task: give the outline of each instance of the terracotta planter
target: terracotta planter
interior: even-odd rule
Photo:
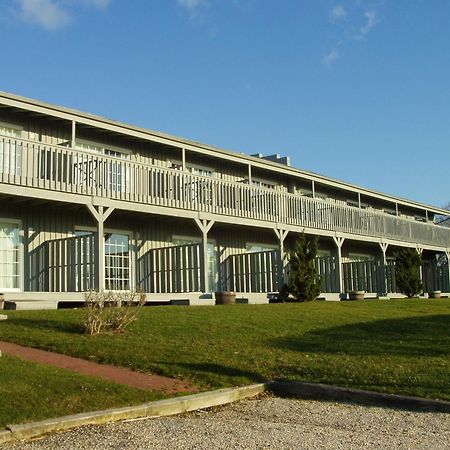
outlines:
[[[437,298],[441,298],[441,291],[437,290],[438,291],[433,291],[428,293],[428,297],[431,298],[435,299]]]
[[[236,293],[234,292],[227,291],[223,291],[221,292],[215,292],[215,304],[218,305],[235,304],[236,302]]]
[[[349,300],[364,300],[364,297],[365,291],[349,291],[348,296],[349,296]]]

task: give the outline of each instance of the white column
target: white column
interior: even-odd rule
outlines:
[[[450,290],[450,252],[448,249],[445,253],[447,258],[448,267],[449,287],[449,292]]]
[[[208,233],[214,223],[213,219],[210,221],[203,219],[197,219],[196,217],[195,221],[202,235],[202,243],[201,262],[200,260],[201,268],[201,278],[200,283],[203,294],[204,293],[210,292],[209,280],[208,273]]]
[[[387,262],[386,253],[388,246],[388,244],[380,242],[379,244],[383,255],[383,284],[381,287],[383,292],[381,293],[386,294],[387,294],[387,270],[386,272]]]
[[[182,153],[182,170],[183,172],[186,171],[186,152],[185,148],[183,148],[181,149]]]
[[[286,254],[284,244],[284,242],[289,232],[288,230],[280,229],[273,229],[277,237],[279,245],[279,251],[280,259],[278,263],[279,265],[279,280],[280,288],[286,281],[286,272],[285,268],[286,264]]]
[[[74,121],[72,121],[71,126],[72,124],[71,131],[71,146],[72,148],[76,147],[76,122]]]
[[[423,285],[423,268],[421,263],[419,271],[420,275],[420,279]],[[423,248],[419,247],[417,247],[416,250],[420,256],[422,256],[423,250]]]
[[[104,291],[105,289],[105,253],[104,230],[104,222],[110,215],[113,212],[114,208],[110,207],[105,211],[103,206],[97,206],[97,207],[88,204],[87,207],[97,222],[97,228],[95,236],[95,265],[94,269],[96,286],[99,292]]]
[[[336,245],[337,249],[337,272],[338,270],[337,277],[339,293],[341,294],[344,293],[344,278],[342,260],[342,246],[345,240],[345,238],[341,237],[333,237],[333,239]]]

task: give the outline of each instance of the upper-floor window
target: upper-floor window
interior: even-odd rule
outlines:
[[[273,182],[261,179],[256,178],[252,178],[251,183],[251,185],[256,187],[268,189],[276,189],[277,185],[275,182]]]
[[[117,161],[113,160],[104,161],[95,159],[85,159],[82,157],[74,163],[74,177],[76,182],[82,183],[88,187],[99,187],[114,191],[126,192],[129,185],[130,171],[128,166],[120,160],[129,159],[131,152],[125,150],[87,141],[77,141],[76,148],[81,150],[111,157],[117,158]]]
[[[187,171],[195,175],[205,176],[212,177],[214,176],[214,171],[210,168],[199,166],[191,165],[187,165],[186,167]]]
[[[21,138],[22,136],[22,128],[17,126],[14,126],[7,124],[0,123],[0,135],[5,136],[17,138]]]
[[[215,175],[215,171],[211,168],[204,166],[195,165],[191,164],[187,164],[186,167],[186,171],[195,175],[214,177]],[[169,165],[170,168],[176,170],[183,170],[183,166],[181,162],[176,160],[170,162]]]
[[[127,150],[111,146],[105,145],[100,144],[87,141],[76,141],[76,148],[87,151],[95,153],[102,154],[109,156],[117,157],[123,159],[130,159],[131,152]]]
[[[0,173],[12,175],[21,175],[22,155],[22,144],[11,139],[0,139]],[[17,126],[3,123],[0,123],[0,136],[4,136],[8,138],[22,138],[22,128]]]

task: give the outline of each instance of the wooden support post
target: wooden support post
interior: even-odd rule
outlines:
[[[201,219],[195,218],[195,221],[199,229],[202,234],[202,248],[200,261],[201,265],[201,278],[200,283],[201,289],[203,293],[208,293],[213,286],[209,286],[208,268],[208,233],[216,221],[211,220]]]
[[[388,293],[387,290],[387,263],[386,252],[389,244],[381,242],[379,243],[383,256],[383,261],[382,278],[381,282],[382,284],[379,288],[381,294],[385,295]]]
[[[450,291],[450,250],[446,250],[445,255],[446,253],[448,268],[447,267],[448,272],[448,291]]]
[[[250,163],[248,166],[248,184],[251,185],[252,185],[252,167]]]
[[[361,194],[362,193],[358,192],[358,208],[361,209]]]
[[[93,205],[88,204],[87,207],[90,212],[97,222],[97,230],[95,236],[95,256],[94,261],[95,283],[96,289],[100,292],[105,290],[105,253],[104,230],[104,222],[110,215],[114,211],[114,207],[108,207],[105,211],[103,206],[94,207]]]
[[[420,279],[422,283],[422,285],[424,280],[423,277],[423,266],[421,263],[419,271],[420,275]],[[421,247],[417,246],[416,249],[416,250],[421,257],[424,249]]]
[[[186,152],[185,148],[183,148],[181,149],[182,155],[182,171],[186,171]]]
[[[333,237],[333,239],[336,245],[337,249],[337,275],[338,289],[340,294],[344,294],[344,278],[342,260],[342,246],[345,240],[345,238],[341,237]]]
[[[312,198],[315,198],[315,181],[313,180],[311,181],[312,193]]]
[[[275,234],[277,237],[279,244],[279,261],[277,262],[279,270],[278,269],[279,275],[278,279],[279,281],[279,289],[286,281],[287,283],[286,276],[286,265],[287,263],[286,258],[286,254],[284,244],[284,242],[289,232],[288,230],[280,229],[274,229]]]
[[[71,126],[71,147],[74,148],[76,147],[76,122],[74,121],[72,121]]]

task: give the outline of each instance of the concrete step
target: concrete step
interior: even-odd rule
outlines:
[[[58,301],[52,300],[30,300],[32,301],[24,300],[5,300],[4,305],[4,310],[53,310],[57,309],[58,305]]]

